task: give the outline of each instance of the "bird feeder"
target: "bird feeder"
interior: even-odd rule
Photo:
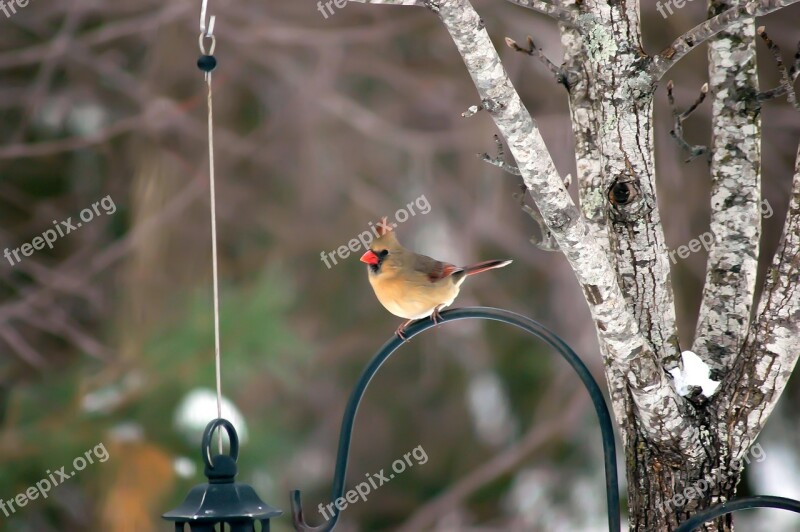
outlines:
[[[272,507],[262,500],[251,486],[235,481],[239,448],[238,436],[233,425],[227,420],[219,418],[209,422],[204,432],[201,448],[208,483],[193,487],[181,505],[163,515],[164,519],[175,522],[175,532],[185,532],[185,524],[189,524],[191,532],[257,532],[256,523],[260,523],[260,532],[269,532],[271,519],[281,515],[282,511]],[[221,454],[211,457],[211,445],[212,435],[218,427],[224,428],[228,435],[230,444],[229,455]]]

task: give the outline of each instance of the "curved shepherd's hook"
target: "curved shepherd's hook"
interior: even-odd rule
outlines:
[[[680,525],[676,532],[691,532],[703,524],[715,518],[742,510],[758,508],[770,508],[787,510],[800,514],[800,501],[776,496],[754,496],[735,499],[717,505],[697,514]]]
[[[609,531],[620,532],[620,508],[615,443],[611,418],[601,389],[577,354],[557,335],[539,323],[524,316],[505,310],[486,307],[469,307],[450,310],[441,313],[441,323],[466,319],[480,319],[498,321],[512,325],[542,340],[555,349],[575,370],[589,393],[600,422],[604,454]],[[394,335],[377,353],[362,373],[350,397],[343,417],[331,500],[335,501],[343,496],[345,491],[345,479],[353,427],[357,410],[369,383],[383,364],[404,342]],[[315,527],[306,524],[303,515],[300,490],[293,490],[292,495],[292,513],[295,530],[299,532],[329,532],[336,526],[340,511],[334,505],[334,512],[328,523]],[[409,339],[436,325],[429,319],[415,322],[406,329],[405,334]]]

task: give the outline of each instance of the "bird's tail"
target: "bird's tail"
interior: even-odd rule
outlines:
[[[464,268],[467,276],[483,272],[489,270],[504,267],[511,264],[512,260],[490,260],[471,265]]]

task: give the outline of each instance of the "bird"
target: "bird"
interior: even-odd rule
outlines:
[[[504,267],[512,263],[512,260],[490,260],[466,266],[458,266],[416,253],[402,246],[384,218],[377,228],[378,237],[370,243],[369,248],[359,260],[367,264],[368,278],[378,300],[390,313],[407,320],[398,327],[395,332],[402,340],[407,340],[404,333],[407,326],[416,320],[430,317],[435,324],[440,317],[440,310],[452,304],[458,295],[462,284],[469,276],[486,271]]]

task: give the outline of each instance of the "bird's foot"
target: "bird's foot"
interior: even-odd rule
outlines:
[[[440,305],[435,307],[431,315],[431,320],[433,321],[434,325],[437,325],[442,319],[440,312],[442,305]]]
[[[416,320],[411,319],[405,322],[404,322],[399,326],[397,328],[395,332],[395,333],[399,338],[405,342],[409,341],[408,340],[404,333],[405,333],[405,329],[413,322]]]

